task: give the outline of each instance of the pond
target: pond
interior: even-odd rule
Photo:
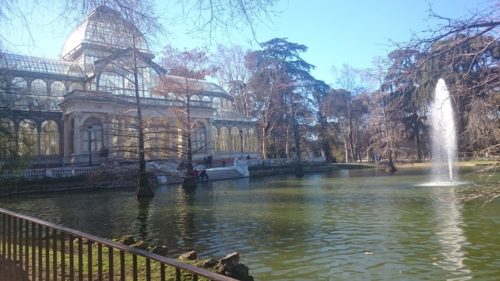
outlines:
[[[186,193],[180,186],[159,187],[153,200],[142,202],[135,201],[133,190],[72,193],[44,194],[0,199],[1,207],[108,238],[131,234],[147,241],[168,246],[172,258],[187,250],[196,249],[201,257],[219,257],[233,251],[241,252],[243,263],[250,267],[250,273],[258,280],[477,280],[496,280],[500,273],[500,199],[486,203],[482,200],[463,201],[462,195],[473,185],[485,178],[470,174],[463,175],[461,180],[470,181],[469,185],[454,187],[418,186],[428,180],[427,170],[402,169],[394,176],[372,170],[345,170],[322,174],[308,175],[300,180],[290,176],[285,176],[212,182],[199,185],[195,192]]]

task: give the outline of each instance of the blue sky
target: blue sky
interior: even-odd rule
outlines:
[[[278,37],[286,37],[289,41],[306,45],[309,49],[302,57],[317,68],[313,71],[315,77],[329,83],[334,83],[335,77],[331,70],[332,66],[339,68],[345,63],[357,68],[371,68],[373,57],[384,56],[393,48],[391,41],[407,41],[413,33],[417,33],[435,25],[436,21],[428,21],[427,13],[430,4],[439,15],[454,18],[466,15],[468,11],[490,5],[495,0],[377,0],[342,0],[284,0],[278,8],[281,12],[272,17],[271,21],[264,20],[256,26],[257,40],[264,41]],[[19,22],[14,22],[1,28],[4,37],[8,42],[2,46],[10,52],[41,57],[57,58],[66,37],[76,25],[59,18],[54,13],[55,8],[41,5],[35,8],[30,0],[19,0],[26,13],[26,20],[30,26],[29,30],[22,28]],[[204,37],[188,35],[183,22],[178,20],[174,21],[164,15],[175,15],[180,11],[172,4],[158,4],[167,34],[158,39],[153,48],[159,53],[162,45],[169,43],[178,48],[190,48],[203,46],[214,47],[217,43],[236,44],[255,49],[259,47],[248,29],[239,30],[231,33],[218,34],[210,41]]]

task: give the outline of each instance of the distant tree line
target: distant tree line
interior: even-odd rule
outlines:
[[[212,65],[201,74],[187,67],[179,67],[183,62],[177,62],[176,68],[171,67],[175,61],[167,59],[170,53],[201,54],[205,59],[204,51],[166,49],[161,64],[194,80],[185,80],[177,89],[192,95],[189,83],[210,76],[233,96],[236,109],[257,121],[260,151],[263,158],[323,156],[330,161],[352,162],[366,160],[424,160],[430,155],[428,119],[431,97],[438,78],[444,78],[452,95],[459,135],[459,151],[469,153],[498,153],[500,136],[500,84],[499,61],[500,55],[498,2],[493,0],[490,9],[475,12],[466,17],[455,19],[444,18],[431,12],[431,16],[443,20],[441,24],[414,37],[410,42],[400,43],[384,58],[375,58],[373,69],[356,69],[346,64],[339,70],[335,83],[331,85],[317,79],[311,73],[314,67],[300,57],[307,49],[306,45],[290,42],[285,38],[275,38],[261,44],[259,50],[245,50],[238,46],[220,46],[214,53],[207,55],[213,59]],[[204,6],[221,7],[201,16],[198,28],[211,31],[216,27],[232,25],[227,15],[239,14],[251,26],[258,15],[271,13],[277,1],[268,0],[244,2],[220,0],[180,1],[181,5],[190,3],[198,11],[205,11]],[[151,1],[112,0],[108,1],[77,1],[67,0],[65,5],[83,14],[99,5],[105,4],[117,10],[141,29],[145,28],[153,34],[161,29],[154,15],[154,6]],[[186,117],[185,132],[188,140],[194,128],[189,121],[189,101],[185,111],[178,113]],[[16,6],[12,0],[0,5],[0,15],[11,15]],[[138,54],[134,45],[130,62],[135,62]],[[191,153],[188,148],[184,154],[189,160]],[[1,114],[9,114],[8,107]],[[9,130],[0,130],[5,136]]]
[[[344,65],[338,72],[336,85],[329,85],[314,78],[310,72],[315,67],[299,57],[308,50],[305,45],[290,42],[283,38],[276,38],[263,43],[260,50],[243,51],[241,47],[219,47],[214,56],[220,68],[216,75],[217,81],[234,97],[236,109],[257,120],[262,158],[298,157],[302,155],[323,156],[330,160],[344,161],[348,162],[383,159],[392,164],[393,159],[419,161],[430,158],[429,123],[427,119],[435,86],[439,78],[443,78],[448,85],[455,110],[454,118],[458,128],[459,152],[473,154],[498,154],[500,150],[500,79],[499,66],[500,52],[499,29],[498,4],[493,4],[490,9],[476,12],[465,18],[455,19],[444,18],[431,12],[432,17],[440,19],[445,23],[414,37],[410,42],[396,44],[395,49],[385,58],[375,58],[373,69],[363,70]],[[370,90],[375,82],[375,90]]]

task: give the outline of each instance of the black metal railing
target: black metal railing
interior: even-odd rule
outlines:
[[[0,280],[4,281],[17,280],[47,281],[84,280],[135,280],[195,280],[202,279],[222,281],[235,281],[235,279],[212,272],[186,263],[127,246],[78,231],[6,210],[0,208]]]

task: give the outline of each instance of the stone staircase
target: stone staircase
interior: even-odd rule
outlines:
[[[243,178],[244,176],[235,169],[232,167],[220,167],[216,168],[213,168],[207,169],[207,174],[209,178],[209,181],[233,179]],[[179,177],[168,177],[167,180],[167,184],[178,184],[182,183],[183,179]]]
[[[207,173],[210,181],[215,180],[233,179],[245,177],[243,175],[233,168],[227,168],[223,167],[221,168],[212,168],[207,170]]]

